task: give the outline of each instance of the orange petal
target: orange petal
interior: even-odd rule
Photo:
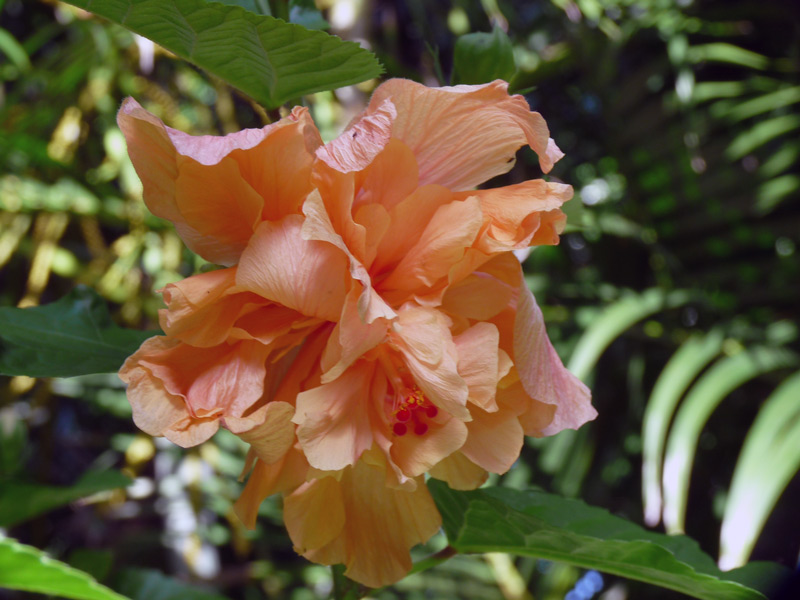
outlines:
[[[536,401],[557,406],[553,421],[542,431],[542,435],[552,435],[564,429],[576,429],[597,416],[597,412],[591,405],[591,396],[587,387],[564,367],[558,355],[547,337],[543,315],[534,298],[524,281],[520,270],[518,281],[519,292],[516,317],[514,323],[514,344],[513,359],[525,391]]]
[[[250,529],[255,528],[259,507],[265,498],[276,493],[286,493],[295,489],[305,481],[308,465],[301,451],[291,448],[285,455],[273,464],[268,465],[261,461],[257,461],[243,491],[234,505],[234,511],[245,526]]]
[[[329,477],[312,481],[303,492],[322,496],[314,504],[324,505],[325,501],[338,502],[333,496],[340,496],[345,512],[345,523],[340,536],[322,547],[314,548],[303,534],[312,531],[314,527],[325,528],[326,513],[319,511],[313,521],[291,506],[297,499],[292,495],[286,497],[284,505],[292,519],[285,519],[288,532],[297,549],[310,559],[325,564],[343,562],[347,568],[345,573],[348,577],[369,587],[376,588],[396,582],[406,575],[411,567],[409,548],[428,539],[441,527],[441,518],[426,487],[420,483],[413,492],[385,487],[385,466],[373,461],[362,460],[342,474],[341,481],[336,482],[337,490],[333,490],[335,479]]]
[[[263,298],[248,292],[236,293],[234,288],[236,267],[226,269],[220,269],[192,276],[178,282],[168,284],[161,293],[168,308],[159,310],[159,321],[162,328],[168,336],[179,339],[194,346],[207,347],[220,344],[227,339],[234,324],[241,314],[251,311],[267,303]]]
[[[391,459],[403,472],[408,477],[417,477],[427,472],[435,465],[462,447],[467,439],[467,426],[461,421],[448,415],[441,415],[443,417],[428,421],[428,430],[424,435],[419,436],[409,432],[406,436],[394,436],[390,453]]]
[[[410,148],[404,143],[397,139],[391,139],[379,155],[359,175],[360,182],[358,195],[355,202],[355,206],[376,203],[382,205],[386,210],[390,210],[414,192],[418,186],[418,169],[416,158]]]
[[[339,377],[346,369],[367,352],[381,343],[386,337],[388,325],[386,319],[379,319],[370,324],[362,320],[358,308],[359,286],[354,286],[351,290],[346,299],[340,322],[336,325],[328,340],[321,362],[321,367],[323,372],[322,383],[326,383]]]
[[[460,260],[476,238],[483,224],[483,215],[477,198],[468,198],[463,201],[454,201],[439,208],[427,224],[418,242],[408,252],[381,285],[381,289],[388,288],[415,290],[422,284],[429,287],[448,274],[452,266]]]
[[[362,361],[349,369],[336,380],[300,393],[297,397],[297,410],[293,420],[297,425],[297,436],[310,465],[321,470],[338,470],[355,463],[363,453],[373,445],[373,438],[369,412],[371,402],[370,387],[376,363]]]
[[[488,478],[488,472],[471,461],[461,452],[455,452],[433,467],[428,473],[433,477],[445,481],[450,488],[457,490],[471,490],[476,489],[485,483]]]
[[[178,342],[163,336],[158,336],[147,339],[138,350],[125,361],[119,373],[120,380],[128,384],[127,396],[132,408],[134,423],[143,431],[154,436],[163,436],[165,431],[188,416],[189,411],[183,398],[167,391],[162,381],[153,375],[151,371],[140,363],[140,359],[149,354],[163,352],[175,346]]]
[[[298,553],[303,554],[309,549],[320,548],[326,545],[342,534],[346,519],[344,502],[339,481],[332,477],[322,477],[303,484],[285,498],[283,517]]]
[[[474,325],[459,335],[453,338],[458,354],[458,371],[469,387],[469,401],[492,413],[498,409],[495,398],[499,377],[499,333],[496,326],[490,323],[481,322]]]
[[[532,399],[525,391],[514,370],[508,379],[517,381],[507,384],[503,381],[497,393],[497,402],[516,414],[525,434],[529,436],[544,437],[543,431],[552,423],[557,407],[552,404],[546,404]]]
[[[492,413],[486,412],[476,407],[471,410],[473,420],[467,424],[468,432],[467,440],[460,451],[473,462],[488,471],[500,474],[505,473],[519,457],[522,448],[524,437],[523,430],[516,416],[511,411],[503,410]]]
[[[554,211],[558,213],[545,218],[546,222],[550,223],[561,214],[557,209],[572,197],[572,186],[541,180],[531,180],[519,184],[498,188],[456,193],[453,198],[460,199],[470,197],[478,198],[483,214],[491,220],[477,247],[488,253],[500,252],[527,247],[542,226],[543,214]],[[558,243],[558,234],[552,240],[553,227],[548,230],[549,235],[538,236],[539,243]]]
[[[183,343],[174,344],[137,357],[140,364],[160,380],[169,393],[183,398],[192,415],[197,418],[218,417],[225,415],[240,416],[261,397],[264,391],[265,365],[270,349],[258,342],[242,341],[230,345],[226,344],[209,348],[196,348]]]
[[[291,215],[278,222],[265,222],[260,225],[241,258],[237,274],[237,282],[239,286],[306,315],[332,321],[338,320],[345,297],[348,272],[347,258],[341,251],[324,242],[304,240],[301,235],[304,217],[297,215]]]
[[[525,144],[530,145],[539,156],[542,171],[548,172],[556,161],[563,155],[549,138],[549,132],[543,118],[537,112],[531,112],[525,99],[520,95],[508,96],[507,83],[499,80],[485,85],[448,87],[436,89],[402,79],[391,79],[380,86],[374,91],[366,114],[375,114],[389,97],[397,108],[397,116],[392,126],[392,137],[404,141],[418,158],[420,184],[437,183],[454,190],[467,190],[511,169],[516,151]]]
[[[448,288],[443,298],[441,308],[448,313],[455,314],[471,319],[482,321],[492,318],[506,308],[514,295],[515,290],[504,281],[488,273],[481,271],[477,271]]]
[[[394,104],[387,98],[382,103],[353,123],[338,137],[316,151],[316,156],[330,167],[344,173],[361,170],[368,166],[372,161],[383,149],[389,140],[392,129],[392,123],[397,114]]]
[[[419,387],[430,401],[451,415],[463,421],[469,420],[470,416],[466,406],[468,387],[464,380],[458,373],[456,359],[456,350],[445,317],[436,310],[421,308],[407,308],[399,313],[397,321],[390,334],[390,338],[402,355],[406,366]]]
[[[225,417],[225,423],[226,427],[250,445],[258,459],[269,465],[280,459],[289,449],[293,445],[295,437],[295,429],[291,420],[295,411],[293,406],[285,402],[273,402],[265,404],[251,415],[240,417]]]
[[[275,194],[263,196],[264,188],[259,170],[250,168],[269,147],[274,154],[286,147],[286,133],[272,137],[287,126],[295,136],[303,140],[303,148],[297,156],[289,149],[284,154],[283,167],[299,181],[310,176],[311,155],[321,141],[306,109],[296,109],[290,116],[262,129],[249,129],[222,137],[210,136],[191,136],[168,127],[157,118],[142,108],[135,100],[128,98],[123,104],[118,115],[118,123],[126,138],[130,157],[143,183],[145,203],[154,214],[173,222],[189,247],[211,262],[229,265],[235,263],[252,232],[254,220],[260,219],[265,199],[274,202]],[[213,202],[208,192],[214,190],[231,200],[221,204]],[[291,183],[296,187],[310,184]],[[286,161],[296,165],[290,169]],[[288,176],[285,169],[281,177]]]
[[[325,242],[337,248],[348,258],[351,276],[360,282],[363,290],[358,301],[358,314],[365,323],[371,323],[379,318],[393,318],[395,313],[372,288],[370,275],[360,261],[352,254],[342,238],[334,229],[319,192],[315,190],[307,199],[303,206],[303,211],[306,216],[302,229],[303,239]]]

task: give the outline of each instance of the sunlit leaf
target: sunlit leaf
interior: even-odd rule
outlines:
[[[723,42],[715,42],[707,44],[692,46],[688,52],[688,58],[693,62],[699,62],[708,61],[729,63],[760,70],[766,69],[769,65],[769,59],[762,55],[729,43]]]
[[[794,353],[780,348],[756,347],[719,361],[696,382],[679,408],[667,442],[664,464],[663,483],[663,519],[667,530],[672,533],[683,533],[691,469],[701,431],[711,415],[726,396],[749,380],[763,373],[797,364],[799,358]]]
[[[51,558],[36,548],[21,544],[9,538],[0,537],[0,588],[31,592],[79,600],[126,600],[125,597],[100,584],[87,574]]]
[[[736,571],[722,574],[710,557],[702,552],[696,542],[684,536],[668,536],[647,531],[637,525],[579,501],[531,490],[523,491],[506,488],[485,488],[470,492],[455,492],[440,481],[432,480],[428,484],[443,518],[443,526],[451,546],[461,553],[503,552],[546,559],[604,572],[669,588],[699,599],[753,600],[765,598],[763,594],[784,570],[777,565],[755,564]]]
[[[132,481],[123,474],[113,471],[90,471],[84,474],[78,482],[71,486],[53,486],[13,481],[5,481],[0,488],[0,527],[8,527],[22,522],[79,499],[100,492],[125,487]]]
[[[746,562],[767,519],[783,491],[800,467],[800,377],[800,371],[783,382],[765,402],[747,436],[737,463],[725,509],[720,538],[720,566],[724,568],[734,568]]]
[[[568,365],[569,370],[581,379],[585,379],[591,372],[597,361],[608,346],[625,331],[639,321],[659,311],[677,307],[691,300],[691,293],[684,291],[675,291],[667,293],[659,289],[650,289],[640,294],[627,296],[610,305],[594,320],[581,337],[572,355]]]
[[[644,510],[646,523],[652,527],[659,522],[661,514],[661,465],[668,428],[680,399],[695,378],[721,350],[724,337],[721,331],[716,330],[706,334],[698,334],[691,337],[675,352],[659,376],[648,401],[643,419],[643,457],[642,461]]]
[[[800,128],[800,115],[789,114],[772,118],[758,123],[735,137],[726,150],[726,155],[733,160],[737,160],[752,152],[768,142],[780,136]]]
[[[0,307],[0,374],[39,377],[67,377],[86,374],[117,371],[128,356],[133,353],[144,340],[158,333],[123,329],[113,323],[104,300],[95,291],[79,285],[66,296],[51,304],[28,308]]]
[[[289,100],[303,95],[357,83],[380,75],[382,69],[374,55],[353,42],[347,42],[323,32],[315,31],[268,16],[260,15],[240,7],[198,0],[72,0],[71,4],[90,11],[152,40],[178,56],[193,63],[236,87],[268,107],[276,107]]]

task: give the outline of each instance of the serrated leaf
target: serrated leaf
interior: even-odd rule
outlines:
[[[159,333],[123,329],[113,323],[104,300],[95,291],[79,285],[66,296],[51,304],[28,308],[0,307],[0,374],[39,377],[64,377],[117,371],[128,356],[134,352],[145,339]]]
[[[226,597],[212,591],[208,591],[202,588],[188,584],[167,576],[160,572],[152,569],[124,569],[117,579],[116,588],[133,600],[227,600]]]
[[[380,75],[383,70],[374,55],[353,42],[347,42],[321,31],[315,31],[268,16],[259,15],[237,6],[199,0],[71,0],[71,4],[92,12],[152,40],[178,56],[193,63],[234,86],[269,108],[274,108],[293,98],[312,93],[354,84]]]
[[[116,471],[89,471],[82,476],[80,480],[71,486],[54,486],[12,481],[3,482],[0,492],[0,527],[8,527],[20,523],[61,506],[96,493],[128,486],[131,482],[130,478]]]
[[[128,600],[127,598],[100,584],[89,575],[51,558],[36,548],[22,544],[9,538],[0,537],[0,588],[31,592],[78,600]]]
[[[478,84],[487,83],[497,79],[510,80],[516,72],[516,66],[511,42],[507,35],[500,28],[495,28],[491,33],[479,32],[466,34],[459,37],[455,44],[453,64],[453,75],[454,83],[463,84]]]
[[[523,491],[506,488],[485,488],[469,492],[455,492],[441,481],[429,480],[429,487],[443,518],[443,525],[451,546],[461,553],[503,552],[546,559],[597,570],[667,588],[704,600],[763,600],[773,584],[785,574],[785,568],[769,563],[755,563],[742,569],[722,574],[708,555],[702,552],[696,542],[684,536],[668,536],[647,531],[637,525],[579,501],[531,490]]]

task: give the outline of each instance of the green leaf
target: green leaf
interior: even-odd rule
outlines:
[[[692,465],[702,429],[713,412],[729,393],[755,377],[770,371],[795,365],[799,362],[797,355],[783,348],[756,347],[719,361],[704,374],[690,390],[677,412],[667,443],[664,462],[663,485],[663,518],[665,526],[670,533],[679,533],[683,531]]]
[[[624,297],[605,309],[602,314],[593,321],[579,340],[568,364],[568,369],[581,379],[585,379],[591,372],[597,361],[608,346],[625,331],[639,321],[661,310],[678,307],[692,299],[689,292],[679,290],[668,293],[656,288],[652,288],[638,295],[631,295]]]
[[[800,468],[800,378],[799,371],[781,384],[765,402],[746,438],[734,472],[730,491],[725,508],[720,539],[720,565],[724,567],[735,567],[746,562],[769,515],[787,485]]]
[[[146,332],[120,328],[113,323],[104,300],[95,291],[79,285],[66,296],[51,304],[29,308],[0,307],[0,374],[39,377],[69,377],[79,375],[117,371],[127,357],[135,351],[144,340],[161,332]]]
[[[440,481],[430,480],[428,484],[443,518],[443,526],[451,546],[461,553],[502,552],[551,560],[608,573],[679,591],[692,597],[709,600],[763,600],[765,591],[785,572],[783,566],[761,563],[723,574],[693,540],[684,536],[669,536],[646,531],[637,525],[579,501],[531,490],[523,491],[506,488],[485,488],[469,492],[455,492]],[[739,580],[758,586],[758,590],[743,584]]]
[[[17,524],[84,497],[100,492],[125,487],[131,484],[131,479],[116,471],[87,471],[74,486],[51,486],[12,481],[3,482],[0,492],[0,527],[7,527]]]
[[[173,578],[169,577],[158,571],[150,569],[124,569],[117,579],[115,587],[120,591],[133,600],[226,600],[225,596],[199,587],[187,584]]]
[[[256,14],[241,7],[199,0],[71,0],[71,4],[92,12],[152,40],[178,56],[193,63],[234,86],[269,108],[275,108],[290,99],[314,92],[328,90],[360,82],[381,75],[382,69],[374,55],[353,42],[347,42],[320,31],[315,31],[271,17]]]
[[[496,28],[490,33],[479,32],[467,34],[458,38],[454,50],[454,70],[453,75],[454,83],[463,84],[480,84],[490,82],[496,79],[502,79],[508,81],[514,76],[516,69],[512,45],[507,35],[500,28]]]
[[[125,597],[100,584],[87,574],[49,557],[38,549],[21,544],[12,539],[0,537],[0,588],[10,589],[38,593],[79,600],[127,600]]]
[[[643,490],[645,521],[649,526],[655,526],[660,521],[662,504],[661,489],[661,466],[668,429],[679,402],[685,392],[696,377],[721,350],[724,339],[721,330],[715,330],[707,334],[698,334],[689,338],[671,358],[659,376],[654,386],[643,417],[643,451],[642,466],[643,478],[642,482]]]

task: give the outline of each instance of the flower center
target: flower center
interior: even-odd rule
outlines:
[[[412,431],[417,435],[423,435],[427,432],[429,427],[425,420],[434,418],[438,413],[438,408],[427,400],[421,390],[415,386],[409,389],[404,387],[401,394],[396,392],[394,399],[396,406],[392,413],[394,421],[392,427],[393,433],[398,436],[403,436]]]
[[[414,384],[408,385],[399,372],[392,359],[382,347],[378,355],[380,362],[393,389],[393,393],[387,394],[386,401],[391,404],[392,430],[395,436],[404,436],[410,431],[419,436],[426,434],[429,426],[425,419],[431,419],[436,417],[439,409],[429,401],[421,390]]]

